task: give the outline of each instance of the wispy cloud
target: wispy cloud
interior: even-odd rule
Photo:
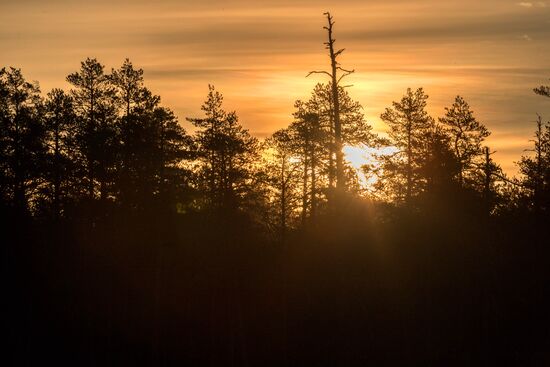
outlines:
[[[542,1],[537,1],[539,2],[521,2],[517,3],[517,5],[522,7],[529,8],[535,8],[533,7],[543,8],[547,7],[547,6],[546,2]]]

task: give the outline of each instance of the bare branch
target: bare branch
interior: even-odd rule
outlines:
[[[325,71],[310,71],[306,76],[306,78],[313,74],[325,74],[329,76],[329,77],[333,77],[331,76],[333,75]]]
[[[350,74],[355,72],[355,70],[354,69],[350,70],[344,69],[341,67],[339,66],[336,68],[346,73]]]
[[[527,186],[519,182],[511,180],[497,173],[494,172],[490,174],[494,176],[495,176],[505,182],[507,182],[516,186],[522,187],[526,187]]]
[[[334,23],[335,22],[331,19],[333,19],[330,13],[331,12],[326,12],[322,14],[325,15],[326,15],[329,21],[329,25],[332,26]]]
[[[510,179],[498,173],[493,171],[494,172],[490,172],[490,175],[495,177],[505,182],[507,182],[516,186],[522,187],[526,187],[525,185],[515,180]],[[472,164],[472,165],[483,170],[484,166],[483,164],[474,164],[476,163]],[[496,153],[496,151],[492,153],[490,154]]]
[[[354,71],[353,69],[352,71],[348,71],[340,76],[337,81],[337,84],[339,84],[342,79],[347,76],[353,73]]]

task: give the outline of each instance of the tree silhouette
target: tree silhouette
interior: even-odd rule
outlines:
[[[449,136],[440,125],[434,125],[430,131],[428,131],[425,137],[428,143],[427,147],[425,164],[419,170],[426,179],[426,190],[431,193],[435,192],[438,196],[443,197],[453,194],[452,191],[457,176],[460,170],[460,165],[459,160],[454,153]]]
[[[389,189],[397,199],[403,199],[409,204],[412,197],[422,191],[425,185],[425,181],[420,175],[419,169],[424,166],[427,156],[427,142],[435,123],[425,110],[427,97],[422,88],[413,91],[409,87],[400,102],[393,102],[392,108],[387,108],[381,116],[382,121],[388,124],[390,129],[388,133],[392,145],[399,150],[388,156],[382,156],[382,172],[385,178],[379,185],[386,185],[385,189]]]
[[[367,122],[362,111],[363,107],[358,101],[353,100],[345,88],[338,86],[338,93],[340,116],[342,143],[347,146],[373,147],[379,146],[380,140],[372,131],[372,127]],[[320,127],[325,133],[327,141],[323,143],[326,147],[328,158],[328,188],[332,190],[336,178],[335,163],[334,121],[333,116],[332,88],[330,84],[317,84],[313,90],[310,99],[305,102],[307,108],[317,114],[320,120]]]
[[[187,118],[198,130],[195,135],[199,162],[199,172],[200,187],[204,189],[207,196],[208,205],[212,208],[231,210],[239,208],[248,192],[253,169],[253,165],[259,151],[258,140],[253,137],[238,122],[238,118],[235,112],[227,112],[222,109],[223,97],[213,86],[209,85],[209,92],[206,100],[202,107],[205,114],[205,118]]]
[[[534,147],[535,157],[522,156],[519,163],[520,171],[525,176],[523,184],[532,198],[532,204],[538,219],[543,212],[547,212],[550,205],[550,122],[543,123],[540,114],[537,119],[537,127],[533,141]],[[550,86],[542,85],[533,89],[535,94],[546,97],[550,97]]]
[[[290,129],[281,129],[272,134],[264,143],[264,149],[265,149],[263,166],[265,170],[270,193],[272,205],[277,208],[274,217],[274,222],[282,240],[284,241],[289,228],[295,227],[296,223],[296,210],[299,205],[300,194],[298,188],[300,184],[300,162],[298,157],[294,148],[293,133]]]
[[[332,97],[332,119],[334,126],[334,150],[336,158],[336,186],[339,191],[344,191],[346,186],[345,179],[345,175],[342,134],[342,125],[340,119],[340,104],[339,93],[340,81],[345,77],[353,73],[355,70],[347,70],[341,67],[337,59],[343,53],[345,49],[335,50],[334,45],[336,40],[333,37],[333,27],[335,23],[330,13],[327,12],[323,14],[327,17],[328,26],[324,27],[327,31],[328,40],[324,43],[329,52],[331,71],[312,71],[307,75],[318,73],[327,74],[330,78],[330,85]],[[338,75],[339,71],[343,74]]]
[[[499,182],[510,183],[511,181],[505,177],[501,167],[492,159],[490,148],[486,146],[483,148],[484,158],[481,167],[482,176],[481,180],[483,184],[481,189],[482,195],[486,208],[486,212],[489,213],[502,201],[502,191],[498,184]]]
[[[47,96],[45,103],[45,127],[48,135],[47,140],[49,147],[49,168],[47,171],[47,179],[50,186],[47,188],[49,200],[51,204],[54,217],[58,219],[62,214],[69,198],[77,194],[71,184],[74,179],[75,164],[74,159],[76,144],[74,136],[76,132],[77,124],[77,118],[75,114],[72,97],[60,89],[53,89]]]
[[[153,110],[151,122],[152,127],[148,135],[154,137],[151,155],[154,161],[153,177],[156,179],[156,183],[153,187],[153,193],[159,195],[162,201],[164,207],[171,206],[175,202],[181,206],[188,201],[192,184],[192,174],[191,170],[186,163],[195,156],[192,137],[188,135],[180,124],[172,111],[163,107],[157,107]]]
[[[119,200],[127,207],[141,210],[151,209],[154,200],[161,199],[163,208],[174,207],[173,203],[169,203],[169,198],[177,201],[181,204],[183,192],[188,191],[190,186],[189,173],[181,164],[191,157],[191,139],[179,124],[173,112],[166,108],[160,106],[160,97],[153,94],[144,86],[143,69],[135,69],[130,60],[126,59],[120,69],[113,69],[107,80],[111,84],[118,109],[117,126],[117,162],[118,168],[117,181]]]
[[[144,86],[143,69],[134,69],[132,62],[126,58],[122,65],[119,69],[112,69],[111,74],[106,77],[109,82],[113,85],[115,91],[115,95],[117,99],[122,106],[126,118],[129,118],[133,108],[135,108],[141,104],[149,102],[154,104],[158,98],[151,96],[151,94]]]
[[[458,177],[459,186],[466,185],[465,179],[472,175],[472,171],[474,161],[483,154],[482,145],[484,139],[490,135],[487,129],[475,119],[473,112],[466,101],[462,97],[457,96],[452,106],[445,108],[446,113],[444,117],[438,119],[443,126],[446,132],[449,136],[453,151],[457,158],[459,164]]]
[[[550,203],[550,123],[547,122],[543,124],[540,114],[536,121],[536,129],[533,141],[534,147],[531,151],[535,152],[534,156],[522,156],[519,165],[520,171],[524,177],[522,181],[522,184],[528,196],[529,204],[537,215],[537,217],[548,211]]]
[[[302,167],[302,223],[305,224],[307,216],[314,218],[316,215],[318,204],[320,178],[318,174],[321,159],[325,157],[325,149],[326,135],[320,125],[319,115],[309,110],[300,100],[294,104],[297,110],[294,114],[295,120],[289,127],[292,139],[290,142],[295,152],[295,155],[301,163]]]
[[[2,173],[1,178],[2,194],[10,207],[14,207],[15,213],[24,214],[29,212],[32,199],[43,178],[43,163],[46,151],[45,138],[45,129],[42,122],[42,103],[38,84],[27,82],[24,78],[20,69],[12,68],[7,69],[3,68],[0,72],[0,116],[2,125],[0,135],[0,148]]]
[[[113,91],[109,84],[108,78],[104,73],[104,66],[95,59],[88,58],[81,63],[80,70],[67,76],[67,81],[75,88],[71,90],[74,100],[75,109],[79,120],[78,135],[79,143],[85,169],[82,175],[82,181],[87,190],[89,199],[96,199],[96,184],[99,180],[99,192],[102,199],[107,198],[107,184],[112,172],[110,165],[114,163],[113,155],[115,112],[113,104]]]
[[[533,89],[533,90],[536,94],[547,97],[550,97],[550,86],[546,86],[542,85],[540,86]]]

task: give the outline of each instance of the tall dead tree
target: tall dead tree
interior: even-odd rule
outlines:
[[[342,137],[342,129],[340,119],[340,102],[338,96],[338,89],[340,81],[346,76],[352,74],[355,70],[347,70],[341,67],[337,59],[339,55],[341,55],[345,49],[340,49],[335,52],[334,45],[336,40],[333,37],[333,27],[335,23],[330,13],[328,12],[324,13],[327,18],[328,26],[323,27],[328,32],[328,41],[324,43],[325,48],[329,50],[329,55],[331,63],[331,71],[311,71],[306,77],[312,74],[325,74],[329,76],[331,80],[332,104],[332,119],[334,126],[334,146],[336,162],[336,187],[339,191],[343,191],[346,186],[345,179]],[[340,70],[341,74],[337,75]]]

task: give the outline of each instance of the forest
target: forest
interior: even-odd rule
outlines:
[[[343,68],[338,59],[344,50],[334,46],[331,15],[327,15],[327,70],[310,71],[327,77],[290,108],[293,117],[287,126],[260,140],[241,125],[237,112],[224,109],[222,93],[210,84],[199,116],[177,117],[146,84],[143,71],[126,58],[119,67],[109,69],[95,58],[87,58],[66,77],[70,90],[53,89],[46,94],[17,67],[0,68],[0,203],[2,239],[3,321],[7,343],[2,358],[7,366],[33,366],[50,361],[60,365],[88,366],[119,365],[261,365],[265,366],[372,365],[505,365],[540,366],[550,363],[549,315],[550,123],[534,111],[533,134],[518,162],[519,175],[510,178],[497,163],[485,139],[491,134],[461,95],[450,101],[442,117],[428,114],[429,97],[422,87],[408,89],[380,114],[388,134],[376,134],[344,80],[355,70]],[[344,146],[368,148],[374,158],[358,170],[346,160]],[[550,98],[550,86],[543,85],[526,92]]]

